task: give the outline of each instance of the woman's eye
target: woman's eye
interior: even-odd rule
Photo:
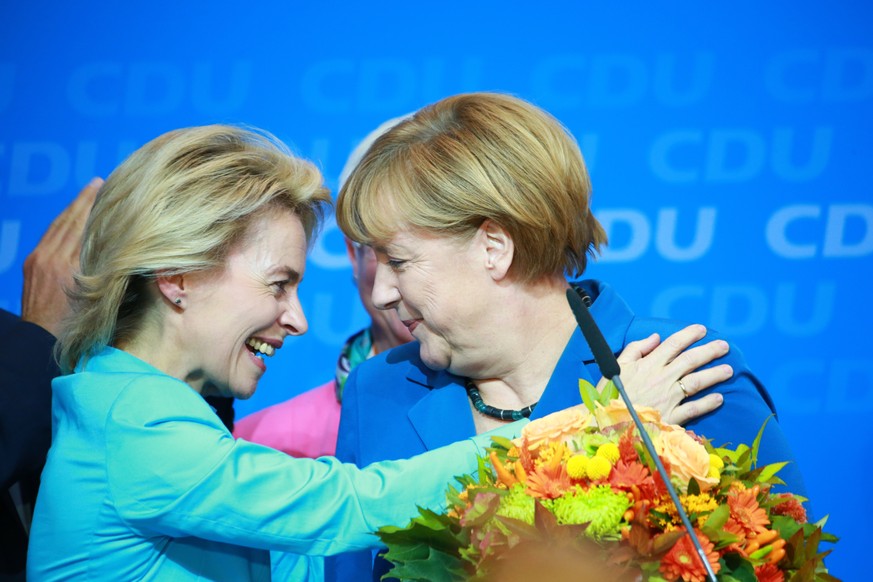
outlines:
[[[281,281],[277,281],[272,283],[272,285],[278,294],[283,294],[286,292],[286,288],[289,283],[286,279]]]
[[[386,262],[389,267],[393,270],[400,270],[405,265],[406,261],[397,259],[388,259]]]

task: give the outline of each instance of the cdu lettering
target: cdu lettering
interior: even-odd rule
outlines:
[[[683,285],[666,288],[657,294],[653,300],[651,313],[656,317],[684,319],[683,314],[704,312],[703,318],[713,329],[730,336],[747,336],[761,331],[770,319],[779,332],[788,337],[811,337],[824,331],[833,320],[835,307],[836,287],[835,282],[821,281],[814,284],[801,284],[785,282],[777,284],[772,295],[762,287],[748,284],[744,285],[726,284],[715,285],[709,290],[700,285]]]
[[[867,256],[873,253],[873,206],[862,204],[837,204],[825,207],[814,205],[793,205],[780,209],[771,216],[766,226],[765,233],[767,244],[776,255],[790,259],[808,259],[820,256],[826,258],[854,258]]]
[[[686,223],[679,227],[679,212],[677,208],[664,208],[659,210],[653,228],[647,216],[639,211],[631,209],[609,209],[596,212],[596,216],[605,229],[610,245],[604,249],[598,261],[603,263],[632,261],[642,256],[649,247],[653,229],[655,234],[655,248],[659,256],[669,261],[678,262],[692,261],[703,257],[713,245],[717,210],[711,206],[698,209],[695,223],[690,226]],[[683,235],[682,240],[678,240],[680,233],[690,233],[690,237]]]
[[[768,312],[766,295],[760,287],[753,285],[717,285],[713,288],[711,300],[711,314],[709,320],[712,327],[729,336],[737,336],[750,335],[760,330],[765,324]]]
[[[781,283],[777,285],[773,305],[773,318],[776,328],[786,336],[799,337],[809,337],[823,332],[832,321],[835,306],[836,284],[832,282],[818,281],[812,289],[807,285],[802,286],[791,283]]]
[[[191,83],[191,104],[197,112],[210,114],[224,114],[240,110],[244,106],[249,94],[252,81],[252,65],[251,61],[234,60],[227,66],[222,66],[212,63],[198,63],[194,65]]]
[[[834,413],[847,413],[863,415],[873,410],[873,363],[870,359],[856,358],[837,358],[831,362],[818,358],[806,358],[786,362],[773,371],[768,386],[780,404],[780,413],[790,412],[796,414],[818,414],[823,411]]]
[[[404,108],[406,104],[412,102],[416,88],[416,72],[411,62],[406,59],[369,59],[362,62],[360,66],[360,75],[357,84],[357,102],[363,110],[383,113],[387,113]]]
[[[168,63],[135,63],[130,65],[126,78],[123,106],[123,114],[131,117],[156,116],[165,115],[181,107],[183,101],[185,78],[179,67]]]
[[[765,70],[765,85],[769,93],[777,100],[789,103],[806,104],[817,102],[846,104],[863,102],[873,97],[873,50],[866,48],[845,48],[822,51],[810,50],[799,50],[783,52],[775,55],[768,60]]]
[[[237,110],[244,104],[251,82],[251,62],[237,60],[225,66],[198,62],[190,72],[178,65],[167,62],[140,62],[123,66],[117,63],[90,63],[77,67],[71,74],[67,86],[67,94],[71,107],[83,116],[100,117],[120,116],[145,117],[163,115],[176,111],[189,104],[199,113],[212,114],[224,114]]]
[[[93,141],[82,141],[75,145],[72,152],[57,142],[15,142],[11,146],[8,196],[43,196],[65,191],[72,177],[78,185],[86,184],[93,176],[106,174],[105,168],[113,168],[137,147],[133,141],[121,141],[116,149],[114,156],[102,156],[102,163],[98,163],[98,143]]]
[[[479,59],[468,58],[448,66],[446,59],[426,59],[422,61],[397,58],[378,59],[333,59],[316,62],[304,71],[300,82],[302,100],[309,109],[321,113],[344,113],[359,112],[389,114],[412,108],[417,100],[432,100],[447,93],[467,91],[482,85],[483,62]]]
[[[679,107],[690,105],[703,99],[710,89],[714,73],[714,59],[711,53],[695,53],[689,65],[682,66],[676,54],[660,53],[654,57],[654,63],[633,54],[609,54],[586,57],[578,54],[558,55],[541,60],[533,69],[531,81],[533,94],[537,100],[548,101],[554,109],[576,109],[585,107],[602,108],[619,108],[632,106],[649,99],[666,106]]]
[[[60,144],[53,142],[17,142],[12,145],[10,157],[11,161],[9,176],[8,195],[13,196],[38,196],[50,194],[61,190],[69,178],[71,166],[70,154]]]
[[[808,151],[795,144],[799,141],[796,131],[789,128],[777,128],[769,139],[759,132],[746,129],[717,129],[707,133],[700,130],[677,130],[662,135],[655,140],[649,154],[649,161],[653,174],[665,182],[678,183],[738,183],[752,180],[761,175],[768,165],[773,173],[781,179],[794,182],[807,181],[819,176],[827,166],[833,138],[832,127],[816,127]]]

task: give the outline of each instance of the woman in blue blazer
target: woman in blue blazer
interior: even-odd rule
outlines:
[[[588,257],[606,243],[605,232],[590,210],[590,181],[578,145],[552,116],[519,98],[493,93],[474,93],[446,98],[418,112],[377,139],[344,185],[337,201],[337,222],[348,238],[374,247],[378,262],[372,302],[379,308],[396,310],[416,340],[361,364],[348,380],[341,416],[337,457],[363,466],[388,459],[401,459],[496,428],[514,418],[535,418],[579,402],[578,379],[597,383],[601,377],[567,303],[568,278],[578,278],[585,270]],[[774,404],[737,349],[702,327],[636,316],[612,288],[598,281],[583,281],[573,287],[582,295],[615,354],[622,354],[622,379],[651,377],[652,383],[634,382],[633,401],[660,409],[665,420],[686,426],[717,445],[751,443],[767,419],[775,414]],[[762,463],[794,459],[779,423],[771,419],[764,432],[759,458]],[[362,579],[366,564],[345,569],[343,557],[336,562],[336,579]],[[792,463],[781,474],[792,491],[803,495],[802,478]],[[699,343],[678,359],[677,337],[658,346],[659,340],[677,332],[682,342]]]

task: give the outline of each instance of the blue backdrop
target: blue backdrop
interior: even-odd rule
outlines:
[[[873,203],[871,199],[873,119],[873,21],[869,2],[826,2],[636,3],[546,2],[537,4],[497,2],[383,3],[198,2],[128,5],[121,3],[4,2],[0,8],[0,306],[19,312],[22,261],[52,219],[93,175],[105,176],[129,152],[166,129],[217,122],[243,123],[267,128],[322,168],[332,189],[352,146],[381,122],[453,93],[472,90],[508,90],[554,113],[578,137],[594,182],[594,205],[611,238],[610,249],[589,273],[611,282],[639,312],[702,322],[731,336],[772,392],[808,483],[816,515],[830,514],[829,529],[843,538],[830,562],[833,573],[848,580],[862,580],[862,526],[869,520],[862,497],[872,473],[865,454],[873,440],[873,365],[869,336],[873,321],[868,292],[873,267]],[[353,289],[340,235],[331,222],[314,248],[302,292],[311,330],[272,361],[255,399],[236,404],[241,416],[328,380],[341,342],[367,320]]]

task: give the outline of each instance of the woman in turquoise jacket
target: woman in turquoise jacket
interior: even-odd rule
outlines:
[[[287,337],[305,333],[307,324],[296,292],[304,274],[307,247],[331,199],[315,167],[294,157],[269,137],[232,127],[212,126],[170,132],[139,149],[112,174],[101,189],[85,230],[79,275],[71,292],[73,313],[58,341],[57,356],[65,374],[53,381],[53,436],[34,515],[27,569],[29,580],[269,580],[271,550],[315,556],[376,546],[375,530],[382,525],[403,523],[416,512],[417,505],[438,506],[453,475],[472,470],[485,439],[474,439],[408,461],[380,463],[363,470],[331,459],[295,459],[266,447],[234,439],[202,397],[212,395],[250,398],[271,357]],[[306,576],[303,562],[297,580]]]

